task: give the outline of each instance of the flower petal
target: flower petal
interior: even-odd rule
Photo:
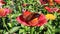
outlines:
[[[56,13],[59,9],[56,7],[54,8],[52,8],[55,13],[56,10]]]
[[[5,17],[6,16],[5,12],[3,8],[0,8],[0,17]]]
[[[21,24],[25,25],[26,26],[30,26],[30,25],[26,23],[22,16],[22,15],[16,18],[16,20]]]
[[[45,16],[42,14],[40,14],[39,19],[40,21],[45,19]]]
[[[4,8],[4,10],[6,13],[7,14],[13,13],[12,12],[12,10],[8,8]]]
[[[45,19],[41,21],[35,26],[39,26],[37,27],[45,25],[47,22],[47,20]]]
[[[42,14],[40,14],[39,21],[39,23],[35,26],[41,26],[45,24],[46,22],[47,24],[47,21],[44,15]]]
[[[51,13],[56,12],[59,10],[57,7],[52,8],[48,7],[45,7],[46,10]]]
[[[45,8],[48,12],[53,13],[53,10],[49,7],[46,6]]]

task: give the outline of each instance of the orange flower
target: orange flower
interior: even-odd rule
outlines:
[[[49,5],[52,6],[54,5],[53,0],[49,0]]]
[[[10,9],[6,8],[0,8],[0,17],[4,17],[8,14],[11,13]]]

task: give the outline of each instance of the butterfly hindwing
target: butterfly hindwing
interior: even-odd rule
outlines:
[[[31,22],[35,20],[35,18],[36,18],[40,15],[38,13],[26,11],[26,12],[23,13],[23,18],[24,18],[26,22],[30,22],[31,20]]]

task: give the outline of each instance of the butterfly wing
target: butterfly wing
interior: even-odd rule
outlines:
[[[34,18],[33,20],[29,21],[29,24],[32,26],[36,26],[34,25],[38,24],[39,21],[38,18]]]
[[[32,15],[31,16],[32,12],[28,11],[24,11],[26,12],[23,12],[23,18],[27,21],[29,21],[31,19]]]

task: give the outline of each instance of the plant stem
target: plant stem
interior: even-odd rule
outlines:
[[[9,14],[10,23],[12,23],[12,20],[11,15],[13,14]]]
[[[9,31],[7,25],[5,23],[5,18],[2,18],[4,27],[8,30],[6,31]]]
[[[30,34],[33,34],[34,27],[30,27]]]

